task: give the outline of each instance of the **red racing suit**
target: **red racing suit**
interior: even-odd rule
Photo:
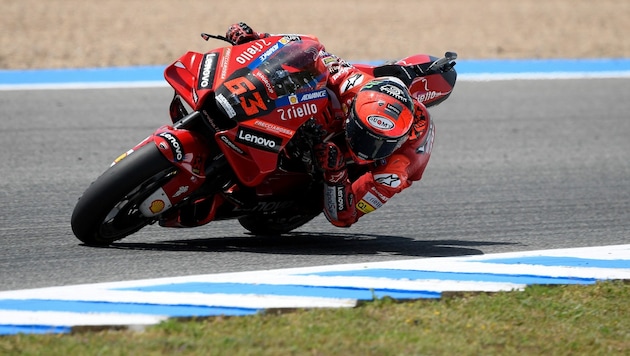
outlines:
[[[373,162],[360,162],[349,152],[344,133],[344,123],[351,107],[352,101],[362,86],[374,77],[370,74],[362,71],[340,58],[327,52],[322,45],[317,58],[329,72],[327,83],[331,102],[328,115],[319,118],[318,122],[326,133],[324,141],[335,143],[343,155],[345,161],[354,161],[355,165],[351,165],[355,172],[349,172],[344,164],[334,171],[324,171],[324,214],[333,225],[341,227],[348,227],[355,223],[360,217],[381,207],[396,194],[411,186],[412,182],[421,179],[431,154],[434,136],[434,127],[430,116],[425,106],[414,98],[414,122],[407,141],[389,157]],[[244,23],[231,25],[226,36],[234,43],[243,43],[269,36],[270,34],[255,32]],[[318,37],[299,35],[303,38],[308,38],[319,42]]]
[[[434,137],[434,126],[426,107],[414,98],[414,122],[407,141],[390,156],[375,162],[364,162],[362,173],[356,177],[340,172],[324,175],[332,177],[344,177],[340,182],[326,177],[324,196],[324,214],[334,226],[348,227],[355,223],[360,217],[381,207],[396,194],[411,186],[412,182],[420,180],[427,165],[431,154]],[[344,133],[343,124],[351,108],[352,100],[361,88],[361,83],[366,83],[374,77],[361,71],[339,57],[322,50],[318,58],[325,64],[329,72],[327,87],[335,96],[331,101],[331,115],[321,120],[321,124],[328,133]],[[344,135],[338,135],[343,138],[335,141],[348,160],[354,160],[345,143]]]

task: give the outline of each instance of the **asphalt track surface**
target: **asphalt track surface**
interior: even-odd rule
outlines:
[[[86,247],[73,237],[69,223],[71,212],[82,191],[107,168],[113,159],[168,121],[166,112],[172,92],[167,88],[0,91],[0,114],[2,118],[2,163],[0,170],[0,290],[8,290],[161,277],[429,257],[474,255],[501,252],[624,244],[630,242],[630,79],[591,79],[460,82],[449,100],[432,110],[437,129],[434,151],[424,179],[348,230],[330,226],[321,216],[292,234],[280,237],[252,237],[235,220],[184,230],[151,226],[107,248]]]

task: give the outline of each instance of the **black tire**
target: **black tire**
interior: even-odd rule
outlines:
[[[136,232],[148,224],[153,223],[156,218],[147,218],[139,212],[138,207],[141,202],[169,179],[176,172],[176,168],[162,155],[154,144],[149,143],[111,167],[91,184],[80,199],[74,209],[71,220],[72,231],[78,239],[87,245],[96,246],[105,246]]]
[[[280,216],[251,215],[240,217],[238,220],[242,227],[254,234],[263,236],[268,235],[278,235],[289,232],[307,223],[320,214],[319,213],[315,214],[300,215],[288,216]]]

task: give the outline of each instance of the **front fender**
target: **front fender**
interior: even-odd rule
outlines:
[[[159,150],[172,164],[178,168],[177,173],[165,184],[144,201],[152,201],[155,197],[159,197],[163,202],[165,199],[166,207],[159,212],[164,211],[183,200],[195,191],[205,182],[206,178],[204,168],[211,151],[206,139],[201,135],[193,131],[182,129],[176,129],[171,126],[166,125],[161,127],[151,136],[140,144],[148,144],[151,142],[156,145]],[[142,209],[143,215],[157,215],[157,213],[149,209]]]
[[[201,179],[205,179],[204,167],[205,161],[210,153],[210,149],[206,139],[201,135],[193,131],[182,129],[176,129],[171,126],[166,125],[161,127],[153,134],[152,139],[154,143],[165,157],[182,170],[187,171],[190,175]]]

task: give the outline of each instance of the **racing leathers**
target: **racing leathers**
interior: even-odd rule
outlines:
[[[361,70],[335,55],[327,52],[322,45],[316,59],[328,70],[327,88],[330,96],[329,113],[318,118],[318,123],[326,134],[323,138],[323,142],[314,147],[315,156],[324,178],[324,195],[323,210],[326,217],[334,226],[349,227],[361,217],[380,208],[396,194],[411,186],[412,182],[420,180],[427,165],[431,154],[434,136],[434,126],[425,105],[413,98],[414,110],[414,121],[407,140],[388,157],[374,161],[363,161],[351,152],[346,144],[344,123],[352,107],[353,99],[364,84],[374,78],[372,74]],[[240,23],[231,26],[226,35],[235,45],[266,37],[269,34],[253,32],[247,25]],[[317,41],[317,37],[300,35],[304,38],[312,39]],[[348,166],[350,162],[356,163]]]
[[[319,154],[320,165],[324,171],[325,188],[324,195],[324,214],[334,226],[348,227],[355,223],[360,217],[381,207],[396,194],[409,187],[413,182],[421,179],[431,154],[434,135],[434,127],[430,116],[425,106],[414,98],[414,122],[407,141],[387,158],[371,162],[362,161],[350,152],[344,143],[345,135],[339,135],[340,139],[330,141],[322,144],[324,153]],[[327,86],[333,92],[340,104],[339,109],[334,109],[336,122],[323,124],[327,132],[343,132],[343,122],[349,113],[353,99],[361,88],[361,84],[369,81],[373,77],[334,55],[321,50],[320,58],[326,65],[330,73]],[[342,161],[335,159],[335,151],[342,151],[346,162],[353,161],[363,167],[353,175]]]

